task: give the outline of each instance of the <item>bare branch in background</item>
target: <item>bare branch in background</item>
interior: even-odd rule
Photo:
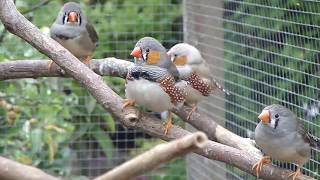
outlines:
[[[160,144],[155,147],[132,159],[117,167],[116,167],[105,174],[96,178],[95,180],[115,180],[113,179],[121,180],[125,180],[136,177],[136,176],[141,175],[154,169],[160,165],[173,159],[179,156],[183,156],[192,151],[196,149],[203,148],[207,141],[207,137],[203,132],[198,132],[183,137],[170,142],[165,144]]]
[[[47,60],[14,60],[10,61],[0,62],[0,80],[14,79],[19,78],[28,78],[51,77],[68,77],[61,72],[61,68],[54,63],[51,67],[49,71],[48,67],[49,61]],[[104,76],[113,76],[120,77],[124,78],[126,76],[127,70],[133,63],[127,61],[114,58],[103,58],[105,59],[93,60],[89,67],[97,74]]]
[[[58,178],[52,176],[47,174],[40,170],[31,166],[24,165],[3,157],[0,157],[0,179],[3,180],[19,180],[23,179],[28,180],[58,180]]]
[[[137,129],[140,129],[149,134],[167,141],[179,138],[189,134],[189,132],[177,126],[173,126],[167,135],[163,135],[163,126],[161,122],[155,118],[151,117],[144,113],[139,113],[137,109],[133,108],[129,108],[122,111],[121,107],[123,99],[109,88],[103,81],[101,77],[92,71],[58,43],[45,35],[36,27],[21,15],[16,9],[12,0],[2,0],[0,3],[0,18],[8,31],[22,38],[41,52],[46,55],[62,68],[67,74],[73,78],[89,91],[90,94],[109,112],[124,125]],[[196,150],[195,152],[210,159],[221,161],[235,166],[249,173],[254,174],[250,167],[259,159],[255,154],[218,143],[209,140],[207,144],[204,148]],[[266,166],[261,173],[261,178],[266,179],[287,179],[287,174],[292,171],[282,169],[272,166]]]

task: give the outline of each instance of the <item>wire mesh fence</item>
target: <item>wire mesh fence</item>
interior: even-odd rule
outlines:
[[[320,3],[316,1],[254,1],[246,0],[242,1],[230,0],[221,1],[191,0],[185,0],[185,40],[199,48],[206,59],[211,62],[211,68],[217,78],[225,82],[226,88],[232,92],[231,96],[222,97],[219,93],[202,106],[206,109],[214,109],[211,114],[216,119],[225,120],[225,127],[244,137],[251,137],[257,122],[257,116],[265,106],[275,103],[281,104],[293,110],[303,121],[308,131],[318,137],[320,133],[319,102],[319,89],[320,85],[319,68],[319,23],[320,18],[319,13]],[[303,173],[320,180],[319,170],[320,164],[319,151],[312,150],[313,157],[303,168]],[[227,165],[225,170],[220,168],[225,175],[216,179],[245,179],[254,178],[238,169]],[[191,177],[202,177],[199,179],[211,179],[204,172],[188,172],[196,175]],[[294,166],[274,161],[278,166],[294,169]],[[190,168],[194,171],[202,163],[195,163],[195,168]],[[221,104],[214,103],[222,101],[225,105],[225,110]],[[192,167],[192,163],[187,163]]]
[[[230,130],[244,137],[252,137],[252,133],[257,123],[257,117],[264,106],[274,103],[282,104],[293,110],[304,122],[309,132],[320,138],[319,99],[320,95],[319,64],[319,42],[320,2],[310,0],[300,1],[293,0],[283,1],[262,1],[258,2],[247,0],[242,1],[230,0],[221,1],[201,0],[134,0],[88,0],[80,2],[86,15],[94,25],[99,35],[99,45],[93,58],[114,57],[130,60],[129,54],[137,39],[146,36],[152,36],[160,40],[166,48],[184,40],[200,49],[205,59],[209,62],[213,74],[233,95],[226,96],[219,92],[201,104],[201,109]],[[0,81],[0,151],[2,155],[26,164],[34,165],[50,173],[69,178],[94,177],[162,141],[137,131],[124,128],[108,113],[79,85],[70,79],[50,78],[17,80]],[[234,167],[205,159],[195,154],[188,156],[187,161],[179,159],[141,177],[140,179],[253,179],[254,177]],[[17,7],[30,20],[46,34],[64,1],[28,1],[16,0]],[[0,60],[31,59],[46,58],[28,44],[5,31],[0,24]],[[312,150],[312,158],[303,168],[303,173],[320,180],[320,162],[319,151]],[[123,95],[124,79],[105,77],[105,82],[118,93]],[[288,168],[295,168],[291,165],[273,161],[276,165]]]

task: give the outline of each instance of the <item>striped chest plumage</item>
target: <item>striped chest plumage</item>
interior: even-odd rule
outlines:
[[[158,87],[162,89],[166,95],[170,98],[171,103],[177,105],[184,102],[186,95],[186,82],[185,84],[181,82],[176,82],[173,76],[166,71],[168,70],[154,66],[136,66],[132,68],[128,71],[128,73],[126,79],[128,82],[131,81],[138,80],[142,78],[143,79],[150,81],[150,83],[158,84]],[[153,91],[153,89],[150,89],[150,91]],[[150,92],[150,93],[147,94],[150,94],[154,92]]]
[[[202,80],[200,76],[194,73],[191,74],[191,75],[184,79],[189,83],[187,84],[189,84],[195,89],[199,91],[204,96],[209,96],[212,91],[213,91],[213,87],[209,84]]]

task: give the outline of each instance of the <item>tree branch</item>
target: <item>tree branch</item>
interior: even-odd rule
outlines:
[[[28,180],[57,180],[59,179],[52,176],[47,174],[40,170],[36,168],[18,163],[9,159],[3,158],[5,157],[0,157],[0,179],[3,180],[19,180],[23,179]]]
[[[40,51],[42,53],[46,55],[56,63],[69,75],[81,84],[104,108],[119,120],[126,126],[142,130],[147,133],[165,140],[170,140],[182,137],[191,133],[174,125],[166,136],[163,133],[163,126],[158,120],[143,113],[138,113],[138,110],[134,108],[129,108],[124,111],[121,110],[122,102],[122,98],[114,92],[103,82],[101,77],[92,71],[58,43],[45,35],[37,28],[20,14],[16,9],[12,0],[2,0],[0,3],[0,18],[7,30],[23,39]],[[214,160],[217,160],[231,164],[247,172],[254,174],[250,167],[259,159],[246,151],[242,151],[231,147],[210,141],[206,147],[195,152],[199,154]],[[268,179],[286,179],[286,175],[291,171],[286,170],[282,170],[273,166],[268,166],[268,168],[263,168],[263,172],[261,172],[261,178]]]
[[[160,165],[173,159],[179,156],[183,156],[190,152],[203,147],[206,143],[208,139],[206,135],[202,132],[198,132],[183,137],[170,142],[165,144],[160,144],[150,150],[149,150],[127,162],[111,170],[105,174],[98,177],[94,180],[115,180],[113,179],[121,180],[125,180],[130,179],[154,169]]]
[[[55,64],[52,64],[51,69],[48,68],[49,60],[13,60],[0,63],[0,80],[4,80],[22,78],[29,78],[50,77],[70,77],[60,72],[61,68]],[[127,72],[128,68],[134,64],[131,62],[119,59],[113,58],[103,58],[105,59],[92,60],[90,67],[95,73],[104,76],[110,76],[125,77]]]
[[[35,5],[29,9],[26,10],[21,12],[21,14],[26,14],[36,10],[37,9],[44,6],[50,2],[50,0],[46,0],[41,2],[40,3]],[[5,30],[7,29],[3,29],[3,30],[0,34],[0,43],[4,41],[3,40],[5,36],[7,31]]]
[[[183,107],[179,109],[175,109],[174,112],[184,120],[193,126],[197,129],[205,132],[211,140],[219,142],[241,150],[249,151],[260,155],[261,153],[254,145],[254,141],[247,138],[243,138],[229,131],[223,127],[219,125],[211,118],[207,115],[203,113],[196,112],[192,115],[190,119],[186,119],[189,111],[191,109],[187,107]],[[44,77],[63,76],[60,69],[57,65],[53,65],[49,72],[48,65],[48,60],[18,60],[14,61],[9,61],[0,63],[0,80],[31,77],[31,78]],[[99,59],[93,60],[90,66],[93,71],[98,74],[102,76],[110,76],[125,77],[128,69],[134,64],[124,60],[113,58],[105,58],[103,59]]]

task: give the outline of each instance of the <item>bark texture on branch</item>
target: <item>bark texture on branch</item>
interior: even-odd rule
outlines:
[[[23,39],[47,56],[60,66],[66,73],[80,83],[83,87],[87,89],[92,96],[109,112],[119,120],[126,126],[140,129],[147,133],[165,140],[173,140],[191,133],[174,125],[167,135],[163,135],[163,127],[161,122],[155,118],[149,116],[144,113],[138,113],[138,110],[134,108],[129,108],[124,111],[121,110],[122,102],[122,98],[114,92],[103,82],[101,77],[92,71],[58,43],[45,35],[37,28],[20,14],[17,10],[12,0],[0,0],[0,18],[7,30]],[[252,173],[251,167],[258,159],[248,152],[239,150],[235,148],[210,141],[206,147],[196,151],[199,154],[214,160],[222,161],[233,165],[247,172]],[[287,179],[282,174],[288,174],[289,170],[282,170],[273,166],[269,166],[269,168],[264,168],[260,178],[267,179]]]
[[[52,64],[51,69],[48,68],[49,60],[14,60],[10,61],[0,62],[0,80],[4,80],[22,78],[28,78],[51,77],[67,77],[67,75],[63,74],[60,67],[55,64]],[[114,58],[110,58],[106,58],[97,60],[92,60],[90,67],[95,73],[104,76],[110,76],[125,77],[127,72],[128,68],[134,64],[124,60]]]
[[[204,148],[194,151],[196,153],[203,156],[213,160],[221,161],[234,166],[246,172],[250,173],[255,176],[255,172],[251,168],[262,156],[255,153],[244,150],[242,150],[212,141],[208,141],[208,142]],[[158,137],[164,140],[168,141],[182,137],[191,134],[190,132],[177,126],[173,126],[167,135],[163,135],[163,127],[161,121],[154,121],[154,119],[148,115],[143,115],[139,120],[133,124],[129,123],[127,125],[132,128],[139,129],[155,137]],[[287,175],[293,171],[285,169],[280,168],[270,165],[265,165],[259,177],[262,179],[271,180],[283,180],[288,179]],[[314,178],[303,175],[295,179],[307,179],[309,180]]]
[[[184,120],[193,126],[197,129],[205,132],[211,140],[219,142],[241,150],[249,151],[260,155],[261,153],[257,148],[256,149],[252,140],[238,136],[218,124],[211,118],[205,114],[198,111],[193,114],[190,119],[186,119],[189,111],[191,109],[187,107],[183,107],[173,111]],[[31,77],[33,78],[42,77],[63,76],[59,67],[54,64],[50,70],[48,68],[48,60],[17,60],[15,61],[9,61],[0,63],[0,80],[8,79],[21,78]],[[98,74],[102,76],[110,76],[125,77],[128,69],[134,64],[124,60],[113,58],[105,58],[103,59],[99,59],[93,60],[90,66],[93,71]]]
[[[58,180],[58,178],[52,176],[47,174],[40,170],[36,168],[18,163],[9,159],[3,158],[5,157],[0,157],[0,179],[3,180],[22,180],[20,179],[29,180]]]
[[[113,179],[121,180],[125,180],[133,178],[137,176],[145,173],[154,169],[160,165],[173,159],[179,156],[183,156],[192,151],[200,148],[204,147],[208,139],[206,135],[202,132],[198,132],[183,137],[170,142],[165,144],[160,144],[138,156],[129,161],[128,161],[117,167],[116,167],[105,174],[98,177],[94,180],[115,180]]]

